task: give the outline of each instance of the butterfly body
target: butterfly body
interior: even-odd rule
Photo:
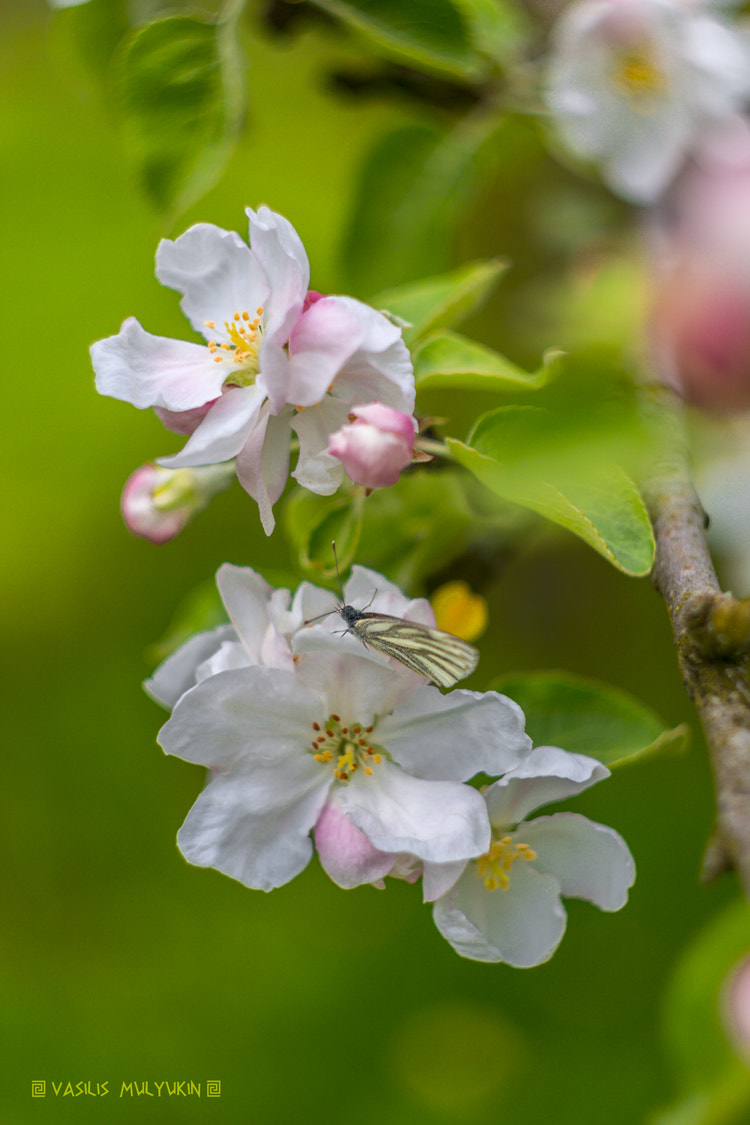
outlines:
[[[449,687],[470,674],[478,664],[479,654],[475,647],[452,634],[415,622],[387,614],[359,610],[354,606],[344,604],[336,608],[349,631],[359,638],[362,643],[391,658],[442,687]]]

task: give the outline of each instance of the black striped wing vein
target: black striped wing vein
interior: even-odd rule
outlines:
[[[361,611],[352,606],[342,605],[338,610],[349,631],[355,634],[366,645],[394,659],[415,672],[428,678],[441,687],[448,688],[471,673],[478,663],[479,653],[474,646],[449,633],[390,615]]]

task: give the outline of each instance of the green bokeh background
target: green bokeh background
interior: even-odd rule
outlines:
[[[502,671],[558,667],[607,680],[638,695],[673,725],[687,720],[697,732],[688,754],[638,763],[576,801],[576,810],[618,828],[634,851],[639,875],[627,909],[613,916],[570,902],[568,935],[551,963],[527,972],[461,961],[439,935],[413,887],[339,891],[313,863],[295,882],[269,895],[250,891],[215,872],[187,867],[175,848],[175,833],[203,783],[201,770],[163,755],[154,738],[165,715],[141,692],[148,652],[186,593],[226,560],[268,570],[288,565],[282,537],[263,538],[253,506],[238,488],[220,497],[177,541],[157,549],[126,534],[117,509],[122,482],[137,465],[178,445],[151,414],[95,396],[87,351],[90,341],[116,331],[127,314],[161,335],[185,334],[176,295],[159,287],[152,274],[156,240],[200,219],[243,231],[245,206],[266,202],[294,222],[310,254],[315,289],[343,289],[337,254],[350,211],[352,175],[375,137],[416,113],[398,104],[346,104],[326,93],[323,62],[347,47],[312,30],[288,44],[254,38],[248,43],[251,110],[240,148],[223,180],[171,230],[163,230],[138,193],[98,85],[69,52],[60,21],[37,1],[3,8],[0,23],[3,232],[5,531],[2,540],[4,743],[1,1122],[16,1125],[44,1121],[404,1123],[515,1121],[631,1125],[676,1094],[659,1031],[664,989],[681,951],[737,892],[731,877],[700,889],[696,876],[712,817],[711,784],[701,739],[677,674],[665,611],[647,581],[628,580],[580,543],[562,534],[507,562],[491,590],[491,630],[481,644],[486,682]],[[200,1081],[203,1098],[118,1098],[122,1081]],[[51,1082],[109,1082],[109,1097],[52,1097]],[[490,256],[510,249],[485,222],[468,249]],[[205,1080],[221,1081],[221,1099],[205,1099]],[[48,1098],[31,1099],[30,1083],[45,1078]]]

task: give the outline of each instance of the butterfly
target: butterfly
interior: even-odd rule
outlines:
[[[342,604],[335,608],[346,625],[346,630],[359,638],[364,645],[394,659],[413,671],[428,678],[440,687],[448,688],[467,676],[476,668],[480,654],[473,645],[445,631],[391,615],[363,610],[346,604],[339,574]],[[320,618],[313,618],[307,625]]]

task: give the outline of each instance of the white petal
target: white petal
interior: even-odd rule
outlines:
[[[524,819],[529,812],[546,804],[576,795],[610,774],[609,770],[598,761],[588,756],[570,753],[555,747],[537,747],[522,761],[491,786],[485,794],[492,824],[498,826],[512,825]]]
[[[628,890],[635,880],[635,868],[632,856],[622,837],[611,828],[591,821],[577,814],[561,813],[537,819],[519,827],[517,832],[518,838],[529,844],[538,855],[533,865],[537,871],[549,873],[556,879],[564,896],[587,899],[607,911],[617,911],[627,902]]]
[[[340,887],[347,889],[380,880],[389,873],[394,863],[394,856],[377,850],[366,837],[338,807],[337,802],[333,799],[327,802],[316,823],[314,831],[315,846],[322,866],[331,879]]]
[[[215,464],[230,460],[239,454],[257,424],[263,400],[257,386],[230,387],[219,397],[181,451],[173,456],[158,459],[159,464],[173,468]]]
[[[262,268],[269,284],[269,292],[265,304],[265,324],[267,335],[279,344],[286,344],[294,322],[301,311],[309,285],[309,263],[302,242],[293,227],[285,218],[262,205],[255,214],[249,207],[246,212],[250,221],[250,243],[252,251]]]
[[[195,329],[210,340],[216,338],[215,332],[204,324],[212,320],[220,330],[225,321],[231,321],[234,312],[248,311],[253,317],[257,307],[263,305],[268,295],[268,284],[262,269],[247,246],[236,232],[224,230],[212,224],[202,223],[193,226],[175,241],[164,239],[159,245],[156,258],[156,273],[161,283],[183,293],[181,307]]]
[[[277,760],[305,756],[312,736],[312,722],[325,717],[321,698],[299,683],[291,672],[253,665],[245,669],[223,672],[205,680],[183,696],[175,707],[172,717],[160,730],[158,740],[166,753],[224,771],[243,759],[264,767]]]
[[[347,421],[349,405],[327,395],[320,403],[295,415],[290,424],[299,437],[300,447],[297,464],[292,476],[304,487],[321,495],[331,495],[339,486],[345,476],[343,466],[339,460],[326,452],[330,434],[341,427]]]
[[[198,666],[196,673],[196,682],[200,683],[206,679],[221,672],[245,668],[256,662],[251,661],[245,648],[238,640],[223,642],[218,650]]]
[[[391,715],[386,717],[378,727],[378,736],[395,760],[411,773],[423,778],[465,780],[480,772],[493,776],[517,765],[531,750],[531,741],[524,731],[524,716],[517,704],[496,692],[481,693],[460,689],[443,696],[436,687],[422,686]]]
[[[326,714],[337,713],[348,727],[358,722],[365,727],[371,725],[378,715],[386,715],[400,704],[403,697],[413,689],[413,680],[403,676],[392,668],[370,658],[356,639],[348,636],[337,638],[315,625],[297,634],[295,639],[296,673],[299,682],[326,699]],[[378,723],[377,732],[371,736],[382,744],[385,738]],[[349,651],[352,643],[356,651]]]
[[[225,373],[218,371],[207,346],[155,336],[145,331],[135,318],[130,318],[123,323],[119,334],[94,343],[91,348],[91,357],[96,376],[96,387],[99,393],[129,402],[139,408],[160,407],[177,413],[201,407],[220,395]]]
[[[143,686],[148,695],[157,702],[170,709],[174,706],[179,698],[197,682],[196,673],[199,666],[217,652],[224,641],[231,640],[236,636],[234,628],[229,625],[223,625],[213,630],[196,634],[167,657],[150,678],[145,681]]]
[[[271,592],[271,587],[262,577],[250,568],[224,564],[219,569],[216,576],[217,586],[223,602],[249,657],[250,663],[260,663],[261,648],[269,623],[268,605]]]
[[[504,962],[516,967],[530,967],[545,962],[552,956],[565,931],[566,915],[559,896],[559,887],[554,878],[537,873],[529,863],[516,863],[513,868],[508,889],[489,891],[476,872],[475,863],[469,863],[464,874],[449,894],[435,903],[433,917],[439,930],[462,957],[487,962]]]
[[[452,888],[463,873],[466,867],[466,861],[458,861],[453,863],[437,864],[425,862],[422,873],[423,897],[423,902],[433,902],[438,898],[444,895]]]
[[[460,783],[422,780],[412,777],[387,761],[373,766],[373,774],[367,777],[361,769],[335,793],[338,805],[367,836],[376,848],[384,852],[407,852],[436,863],[447,863],[478,855],[489,847],[490,833],[484,802],[478,791]]]
[[[257,503],[262,525],[267,535],[271,534],[275,525],[272,509],[273,504],[278,500],[285,486],[288,475],[291,433],[289,427],[290,413],[272,417],[266,405],[260,415],[257,423],[236,460],[236,471],[241,485]]]
[[[178,844],[185,858],[194,865],[214,867],[249,887],[268,891],[289,881],[307,865],[313,851],[309,833],[326,799],[329,781],[325,774],[309,755],[300,755],[248,774],[241,770],[215,776],[198,797],[178,835]]]

